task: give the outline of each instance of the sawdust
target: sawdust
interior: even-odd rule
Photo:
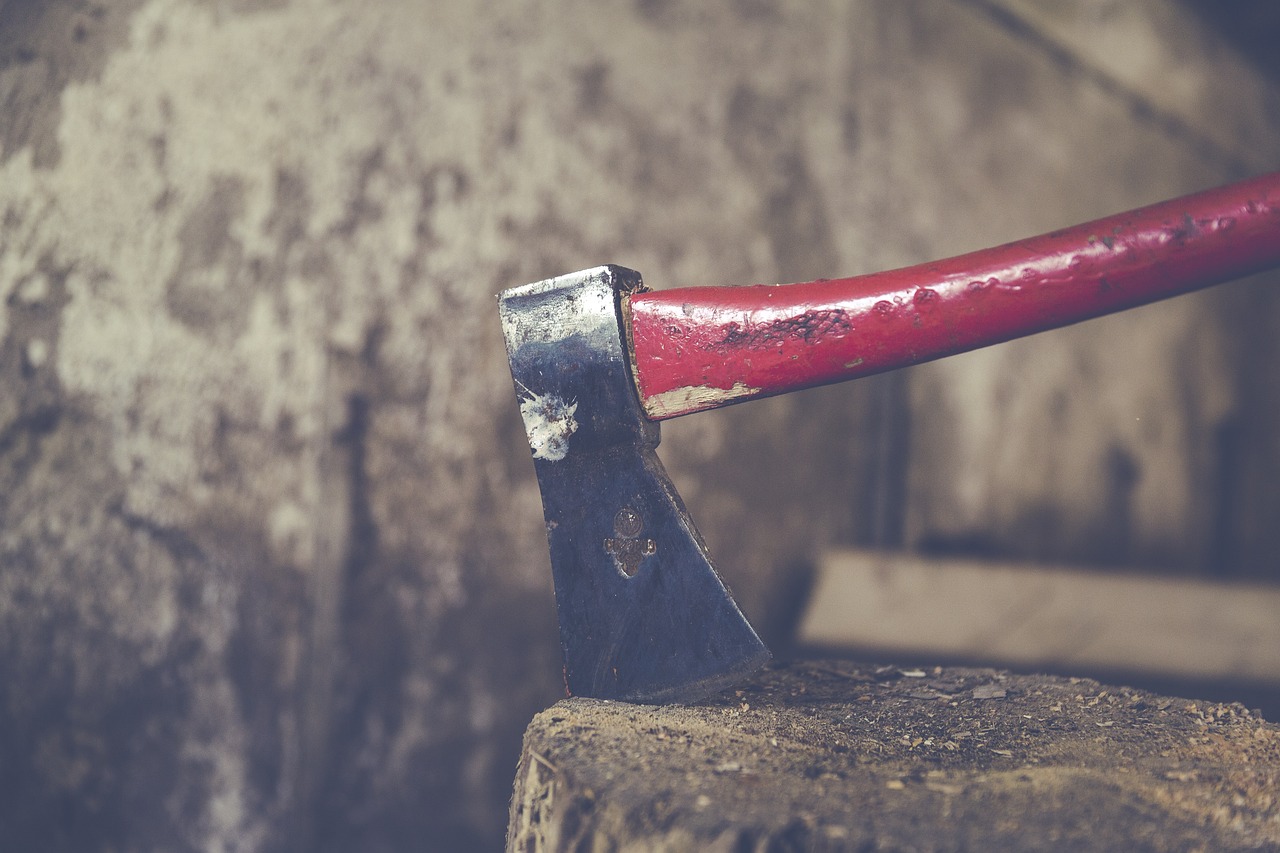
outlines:
[[[1280,763],[1280,730],[1239,705],[1212,705],[1079,679],[1014,675],[994,670],[949,668],[915,670],[826,662],[777,665],[735,691],[697,706],[646,707],[584,699],[565,700],[536,717],[528,730],[513,803],[509,850],[624,849],[631,845],[676,850],[735,849],[906,849],[1280,849],[1280,815],[1276,794]]]

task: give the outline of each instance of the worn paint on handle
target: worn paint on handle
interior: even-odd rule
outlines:
[[[634,374],[646,415],[659,420],[756,398],[853,378],[942,357],[1143,304],[1280,265],[1280,172],[1016,242],[940,261],[864,276],[785,285],[718,288],[696,287],[632,294],[627,304]]]

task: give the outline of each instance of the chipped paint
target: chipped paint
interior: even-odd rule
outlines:
[[[554,394],[539,395],[528,391],[528,396],[520,401],[520,411],[534,458],[550,461],[560,461],[567,455],[569,437],[579,429],[575,416],[578,406],[577,402],[569,403]]]
[[[926,361],[1122,310],[1280,265],[1273,210],[1280,194],[1280,174],[1263,176],[1023,240],[942,260],[868,275],[758,288],[677,288],[638,294],[629,301],[634,373],[652,418],[668,418],[753,397],[784,393]],[[1001,281],[994,294],[972,289],[973,281]],[[1231,228],[1205,227],[1230,219]]]
[[[730,388],[718,388],[706,385],[679,387],[650,396],[643,401],[646,413],[652,418],[658,419],[712,408],[758,395],[762,392],[761,388],[748,386],[742,382],[737,382]]]

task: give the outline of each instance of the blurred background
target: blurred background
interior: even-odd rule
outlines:
[[[557,627],[539,500],[499,332],[493,294],[507,287],[611,261],[641,270],[651,287],[792,281],[869,272],[976,249],[1280,167],[1280,16],[1274,3],[1089,0],[614,1],[598,3],[381,0],[0,0],[0,836],[9,850],[491,850],[500,847],[523,726],[562,694]],[[1272,595],[1280,578],[1280,290],[1273,275],[898,373],[666,423],[662,454],[744,611],[777,650],[963,660],[1118,676],[1280,709],[1276,662],[1179,674],[1177,660],[1055,657],[1056,630],[1033,632],[1049,651],[929,641],[814,626],[809,592],[833,582],[858,601],[886,571],[838,576],[830,555],[855,549],[919,568],[1072,566],[1075,578],[1177,579],[1185,593]],[[1242,660],[1271,641],[1232,624],[1229,609],[1181,619],[1171,633],[1215,649],[1231,633]],[[1030,606],[1016,596],[987,622],[994,636]],[[1076,649],[1105,624],[1059,626]],[[900,609],[939,607],[924,583]]]

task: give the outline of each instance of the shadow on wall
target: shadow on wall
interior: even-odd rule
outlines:
[[[1263,72],[1275,79],[1280,79],[1280,52],[1276,49],[1280,35],[1280,8],[1267,0],[1226,0],[1220,3],[1213,0],[1183,0],[1186,6],[1197,14],[1208,28],[1218,31],[1233,44]]]

